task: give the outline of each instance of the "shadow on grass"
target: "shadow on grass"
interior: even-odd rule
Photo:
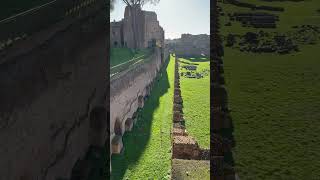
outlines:
[[[112,163],[112,167],[111,180],[116,180],[123,179],[126,172],[129,167],[136,164],[141,157],[150,138],[152,122],[153,118],[154,111],[159,107],[160,101],[160,97],[167,93],[170,86],[167,71],[166,71],[169,61],[168,59],[160,71],[161,72],[154,81],[154,85],[152,89],[151,94],[145,103],[144,107],[138,114],[138,119],[136,124],[133,128],[131,132],[126,132],[123,137],[123,141],[124,149],[121,155],[112,155],[111,161]]]

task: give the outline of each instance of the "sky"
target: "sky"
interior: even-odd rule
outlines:
[[[182,34],[186,33],[193,34],[210,34],[210,0],[161,0],[157,5],[147,4],[142,7],[143,10],[152,11],[156,12],[158,20],[160,24],[164,29],[165,33],[165,39],[169,39],[180,38]],[[110,15],[110,21],[116,20],[117,21],[121,20],[124,16],[125,3],[121,0],[116,0],[113,10]]]

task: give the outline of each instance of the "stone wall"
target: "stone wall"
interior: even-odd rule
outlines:
[[[123,36],[123,46],[130,48],[145,48],[150,47],[150,43],[154,40],[158,41],[159,46],[164,47],[164,32],[163,28],[159,25],[159,21],[157,20],[157,16],[155,12],[145,11],[141,10],[140,6],[132,7],[131,8],[127,6],[124,13],[124,20],[117,22],[112,22],[112,29],[118,32],[118,28],[120,24],[123,29],[121,36]],[[117,39],[119,38],[111,33],[112,39]],[[134,32],[137,36],[132,36]]]
[[[61,23],[49,28],[53,33],[52,38],[44,40],[40,32],[33,36],[30,51],[13,55],[7,54],[6,61],[0,63],[1,74],[0,103],[0,160],[0,177],[7,180],[26,179],[56,180],[58,178],[70,178],[72,168],[78,159],[83,157],[90,146],[103,146],[108,136],[107,129],[107,114],[105,106],[106,92],[107,87],[106,83],[107,65],[106,57],[107,49],[105,41],[106,37],[106,12],[104,8],[103,10],[90,15],[58,31],[52,31]],[[21,44],[20,49],[27,49],[27,44]],[[100,125],[98,129],[96,124]]]
[[[123,33],[123,25],[122,21],[118,22],[114,22],[110,23],[110,43],[111,47],[119,47],[124,46]]]
[[[105,2],[101,0],[85,0],[71,1],[58,0],[33,8],[30,10],[26,11],[0,21],[0,52],[15,43],[22,40],[31,35],[43,29],[47,28],[51,25],[63,20],[78,19],[86,16],[102,8],[106,9],[105,8]]]
[[[156,48],[154,54],[150,57],[150,60],[138,66],[123,72],[120,74],[113,77],[110,82],[110,112],[111,110],[110,119],[110,141],[111,145],[113,140],[115,144],[116,143],[122,143],[122,136],[126,130],[126,122],[134,119],[134,115],[138,108],[143,106],[145,96],[149,95],[153,81],[161,67],[162,63],[161,54],[161,49]],[[115,142],[115,137],[118,142]],[[112,145],[109,147],[112,148]],[[111,152],[113,151],[111,148]]]

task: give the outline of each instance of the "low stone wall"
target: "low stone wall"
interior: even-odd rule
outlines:
[[[179,65],[179,61],[177,56],[176,54],[175,65],[174,87],[173,108],[173,120],[172,139],[173,137],[172,143],[173,149],[172,158],[175,159],[182,159],[205,160],[209,160],[210,154],[210,150],[208,149],[201,149],[198,144],[196,140],[193,137],[189,136],[186,130],[185,126],[185,122],[182,109],[183,109],[183,100],[181,95],[180,82]]]
[[[123,146],[122,141],[122,136],[126,130],[132,130],[130,128],[135,121],[135,115],[138,108],[142,108],[144,104],[145,97],[149,95],[152,87],[153,82],[157,75],[163,63],[160,49],[156,48],[152,56],[144,63],[137,66],[131,68],[116,75],[112,77],[110,84],[110,135],[110,145],[111,143],[110,149],[111,153],[120,153]]]

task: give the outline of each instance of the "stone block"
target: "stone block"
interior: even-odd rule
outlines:
[[[180,128],[174,127],[172,131],[173,136],[188,136],[188,133],[187,133],[185,128],[184,127]]]
[[[123,148],[122,136],[118,135],[116,135],[112,140],[112,154],[120,154]]]
[[[173,121],[175,122],[179,122],[184,121],[183,116],[181,113],[182,112],[176,111],[174,111],[173,116]]]
[[[181,104],[183,103],[183,101],[181,97],[182,96],[176,96],[175,94],[174,99],[174,103]]]
[[[128,118],[125,123],[125,129],[126,133],[127,131],[131,131],[133,126],[133,119],[132,118]]]
[[[190,136],[174,136],[173,139],[173,158],[182,159],[199,159],[199,153],[200,155],[198,143]]]

